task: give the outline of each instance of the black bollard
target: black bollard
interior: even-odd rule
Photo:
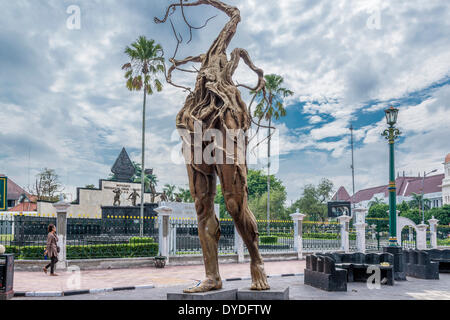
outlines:
[[[0,300],[8,300],[13,298],[14,294],[13,288],[14,270],[14,254],[6,254],[4,255],[0,255]]]

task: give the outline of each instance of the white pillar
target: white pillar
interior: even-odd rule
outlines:
[[[238,263],[243,263],[245,262],[244,253],[244,243],[242,238],[239,234],[236,228],[237,227],[234,227],[234,232],[235,236],[234,240],[235,242],[235,249],[238,256]]]
[[[349,239],[349,222],[351,219],[351,217],[346,215],[342,215],[337,218],[339,221],[341,225],[341,249],[346,253],[350,252]]]
[[[430,219],[428,220],[430,227],[431,243],[431,247],[433,248],[437,248],[437,225],[439,220],[435,219],[433,215],[432,219]]]
[[[169,262],[169,240],[170,235],[169,228],[169,219],[173,211],[171,208],[164,206],[154,209],[158,213],[159,235],[159,255],[167,257],[166,264],[170,263]],[[176,239],[173,240],[176,241]]]
[[[303,249],[302,236],[302,223],[305,216],[305,214],[301,214],[298,209],[296,213],[290,215],[291,217],[294,222],[294,250],[297,252],[299,260],[303,259],[302,253]]]
[[[53,204],[56,210],[57,218],[57,224],[56,228],[57,230],[58,244],[60,251],[58,254],[58,261],[55,268],[62,270],[67,270],[67,251],[66,247],[67,235],[67,212],[70,204],[66,202],[61,198],[59,202]]]
[[[365,253],[366,247],[366,233],[365,235],[367,223],[365,223],[365,219],[368,212],[368,210],[364,208],[355,208],[353,211],[355,215],[356,219],[355,227],[356,231],[356,233],[357,251],[360,252]]]
[[[425,250],[426,248],[426,231],[428,227],[426,224],[419,224],[421,225],[417,225],[417,229],[416,244],[418,250]]]

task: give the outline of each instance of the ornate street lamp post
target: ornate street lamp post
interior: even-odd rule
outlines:
[[[391,106],[391,107],[385,110],[386,118],[389,128],[385,130],[382,134],[389,142],[389,188],[388,186],[389,194],[389,229],[390,233],[389,244],[391,246],[397,246],[396,227],[396,192],[395,177],[394,154],[394,141],[399,137],[401,133],[398,129],[394,127],[397,121],[398,109]]]

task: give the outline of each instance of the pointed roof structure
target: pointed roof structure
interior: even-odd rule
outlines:
[[[116,176],[116,180],[120,182],[130,182],[132,177],[135,173],[135,168],[125,148],[123,148],[117,159],[114,164],[111,170],[112,173]]]
[[[351,197],[350,196],[345,188],[346,187],[341,186],[338,190],[334,195],[332,198],[333,201],[349,201]]]

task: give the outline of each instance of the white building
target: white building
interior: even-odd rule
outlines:
[[[444,164],[445,178],[443,179],[441,187],[442,191],[442,201],[444,205],[446,204],[450,204],[450,153],[446,156]]]
[[[450,153],[445,157],[444,166],[444,174],[431,175],[424,178],[420,176],[413,177],[402,175],[398,175],[396,179],[397,197],[397,204],[413,200],[412,194],[422,194],[422,184],[423,186],[424,199],[430,200],[430,208],[441,207],[445,204],[450,204]],[[340,187],[331,200],[350,201],[360,207],[364,208],[368,208],[370,203],[378,199],[387,204],[389,203],[389,198],[388,185],[374,187],[360,190],[350,197],[344,186]]]

